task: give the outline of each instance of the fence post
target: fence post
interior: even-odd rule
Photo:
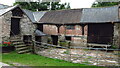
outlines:
[[[98,65],[98,55],[99,51],[98,53],[98,48],[96,49],[97,51],[97,56],[96,54],[97,62],[97,67]]]

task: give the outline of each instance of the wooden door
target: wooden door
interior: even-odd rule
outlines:
[[[20,33],[20,18],[11,18],[11,35],[19,35]]]
[[[88,39],[87,37],[88,43],[92,43],[105,44],[112,44],[113,34],[113,24],[88,24]]]

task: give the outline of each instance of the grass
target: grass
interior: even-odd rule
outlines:
[[[2,55],[2,62],[10,64],[15,63],[19,63],[23,65],[32,66],[85,66],[85,68],[102,68],[104,67],[90,66],[82,64],[74,63],[73,63],[62,60],[49,58],[46,57],[33,54],[18,54],[14,52],[9,53],[3,54]]]

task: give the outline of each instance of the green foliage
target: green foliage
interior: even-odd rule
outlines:
[[[59,42],[60,46],[68,46],[69,44],[69,42],[65,41],[61,41]]]
[[[50,2],[44,2],[40,3],[36,2],[28,2],[30,3],[26,2],[17,2],[15,3],[14,4],[14,5],[18,4],[22,7],[21,8],[30,10],[35,11],[39,10],[37,11],[43,11],[50,10],[49,6],[50,8]],[[61,4],[58,2],[52,2],[51,5],[51,10],[55,10],[66,9],[70,9],[70,7],[69,3],[67,4],[68,3]]]
[[[120,3],[118,2],[96,2],[94,3],[93,3],[92,7],[104,7],[117,5]]]
[[[47,42],[48,44],[52,44],[52,40],[49,36]]]
[[[67,50],[62,53],[64,54],[70,54],[69,50]]]
[[[111,45],[111,48],[113,49],[117,49],[119,48],[115,45]]]
[[[3,47],[7,46],[5,47],[10,46],[15,46],[13,44],[7,45],[9,44],[1,44],[0,46],[5,46]]]

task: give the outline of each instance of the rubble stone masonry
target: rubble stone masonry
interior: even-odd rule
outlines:
[[[36,28],[36,25],[31,22],[29,18],[25,15],[23,15],[23,17],[20,21],[21,34],[22,36],[25,35],[32,35],[32,38],[34,38],[34,32]]]
[[[10,11],[8,12],[2,16],[0,18],[3,20],[0,20],[1,21],[0,24],[2,24],[0,28],[2,29],[0,29],[1,33],[0,37],[1,39],[0,38],[0,43],[4,40],[5,41],[9,41],[10,36],[10,32],[11,26],[10,28],[11,22],[11,20],[12,12]]]
[[[115,23],[114,26],[114,32],[113,45],[116,46],[118,48],[120,48],[120,23]]]

